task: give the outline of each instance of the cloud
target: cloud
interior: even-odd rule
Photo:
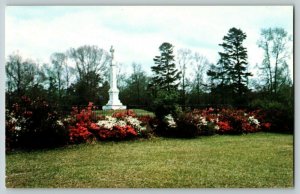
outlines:
[[[71,6],[25,6],[14,6],[6,8],[6,56],[17,50],[26,57],[49,63],[49,56],[54,52],[63,52],[72,47],[78,47],[85,44],[96,45],[108,51],[110,46],[114,44],[116,60],[124,65],[129,70],[132,62],[141,63],[145,71],[150,72],[150,68],[153,64],[153,57],[159,54],[158,47],[165,41],[172,43],[176,49],[183,48],[189,48],[206,56],[214,64],[218,59],[218,51],[222,51],[218,45],[231,27],[241,28],[248,35],[244,45],[248,48],[249,62],[251,66],[261,62],[262,53],[256,45],[261,28],[273,27],[277,26],[285,28],[291,34],[293,30],[293,12],[291,6],[178,6],[85,6],[81,7]]]

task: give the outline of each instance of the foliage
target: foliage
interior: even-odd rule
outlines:
[[[142,68],[141,64],[133,63],[132,66],[133,73],[127,78],[123,80],[125,82],[125,86],[124,89],[123,89],[119,87],[120,93],[120,99],[123,104],[137,106],[148,106],[152,100],[148,90],[147,89],[148,84],[149,82],[149,78],[146,74],[146,72],[142,70]]]
[[[74,78],[74,73],[75,69],[72,67],[68,65],[68,58],[66,54],[64,53],[60,53],[56,52],[51,55],[50,60],[51,58],[51,63],[50,65],[46,64],[44,64],[42,68],[42,72],[45,82],[45,87],[47,87],[48,93],[48,101],[62,105],[70,105],[68,98],[70,98],[70,96],[67,89],[69,88],[71,84],[71,80],[75,79]]]
[[[169,114],[176,116],[180,113],[180,109],[178,103],[177,105],[179,98],[179,94],[177,91],[173,90],[168,92],[166,91],[159,91],[158,95],[157,93],[157,98],[153,101],[152,108],[157,118],[161,120],[165,116]]]
[[[87,75],[92,72],[93,73],[98,75],[102,78],[107,69],[107,65],[111,57],[105,50],[94,45],[85,45],[77,48],[73,48],[69,49],[67,53],[70,58],[71,59],[75,62],[79,80],[84,79],[88,82],[92,81]]]
[[[192,116],[187,114],[184,114],[180,115],[176,123],[177,127],[176,131],[175,129],[172,135],[177,136],[175,137],[193,138],[198,136],[199,134],[199,129],[197,124],[193,122],[195,121]]]
[[[256,110],[255,114],[259,116],[258,118],[265,122],[264,126],[270,126],[262,130],[266,131],[276,132],[289,133],[293,133],[294,129],[294,113],[292,107],[287,104],[283,104],[276,101],[260,100],[255,100],[251,105],[252,108]]]
[[[99,83],[101,83],[102,79],[97,73],[93,72],[89,72],[87,73],[82,75],[81,79],[80,79],[75,83],[70,86],[74,89],[72,93],[71,93],[75,98],[74,103],[76,103],[80,105],[84,105],[91,101],[95,102],[99,102],[100,88]]]
[[[13,92],[14,91],[18,94],[18,98],[25,94],[26,90],[27,90],[37,84],[41,81],[40,70],[37,64],[31,60],[23,60],[21,56],[18,54],[13,54],[9,56],[5,66],[6,74],[7,91],[9,92]]]
[[[159,48],[160,52],[160,56],[155,56],[154,61],[156,65],[157,66],[152,66],[151,68],[154,73],[154,77],[152,79],[151,87],[158,87],[159,90],[165,90],[167,91],[176,90],[179,84],[180,74],[176,68],[174,61],[173,49],[173,45],[167,42],[164,42]]]
[[[246,34],[242,30],[235,28],[231,28],[226,36],[223,37],[224,42],[219,46],[223,46],[224,52],[219,52],[220,58],[218,62],[216,67],[208,71],[206,75],[210,76],[213,80],[217,80],[216,85],[219,87],[224,87],[232,93],[235,100],[234,104],[240,104],[244,102],[245,93],[248,92],[248,88],[247,84],[248,80],[248,77],[252,75],[252,74],[248,72],[247,64],[248,66],[247,57],[247,49],[243,46],[243,42],[246,38]]]
[[[47,148],[65,145],[68,141],[68,132],[65,128],[57,111],[52,107],[44,100],[36,100],[32,101],[29,97],[23,96],[18,103],[15,103],[12,108],[6,111],[6,145],[7,149],[18,148],[28,149],[39,148]]]

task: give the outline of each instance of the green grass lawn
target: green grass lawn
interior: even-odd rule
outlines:
[[[200,137],[196,139],[181,139],[153,138],[149,140],[141,140],[122,142],[112,142],[76,145],[47,151],[17,152],[6,154],[6,187],[82,187],[86,188],[93,187],[108,187],[112,188],[119,187],[123,188],[132,187],[143,188],[147,187],[176,188],[183,187],[204,188],[211,187],[215,188],[232,187],[293,187],[293,135],[263,133],[236,136],[225,136],[217,135],[209,137]]]

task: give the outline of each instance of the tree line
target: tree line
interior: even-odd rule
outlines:
[[[205,56],[186,48],[174,51],[174,45],[167,42],[162,43],[158,49],[160,54],[153,57],[152,75],[148,75],[142,68],[142,64],[133,63],[131,76],[121,72],[118,76],[118,86],[122,103],[128,106],[151,108],[155,102],[168,103],[168,101],[179,104],[183,107],[198,106],[267,106],[279,106],[288,105],[293,108],[293,83],[288,66],[288,60],[292,52],[288,46],[291,36],[282,28],[262,28],[257,45],[264,54],[260,64],[256,65],[257,78],[253,77],[254,72],[250,72],[249,68],[247,48],[243,44],[247,36],[241,29],[231,28],[223,38],[223,42],[219,44],[220,48],[218,61],[214,64],[208,61]],[[71,48],[65,52],[53,53],[50,57],[51,64],[41,64],[29,59],[23,59],[18,53],[14,53],[9,56],[6,63],[6,100],[7,106],[11,105],[19,98],[24,95],[34,98],[42,98],[60,107],[70,107],[76,105],[86,105],[91,101],[100,106],[105,105],[108,100],[109,80],[108,73],[111,56],[107,51],[97,46],[85,45],[77,48]]]

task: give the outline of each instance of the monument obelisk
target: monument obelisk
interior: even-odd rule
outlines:
[[[112,46],[111,45],[110,51],[111,55],[110,70],[110,84],[109,95],[109,99],[108,103],[104,106],[101,108],[104,110],[111,110],[122,109],[126,109],[126,106],[122,105],[122,104],[119,99],[118,94],[119,96],[119,91],[117,87],[117,73],[116,64],[114,60],[114,50]]]

